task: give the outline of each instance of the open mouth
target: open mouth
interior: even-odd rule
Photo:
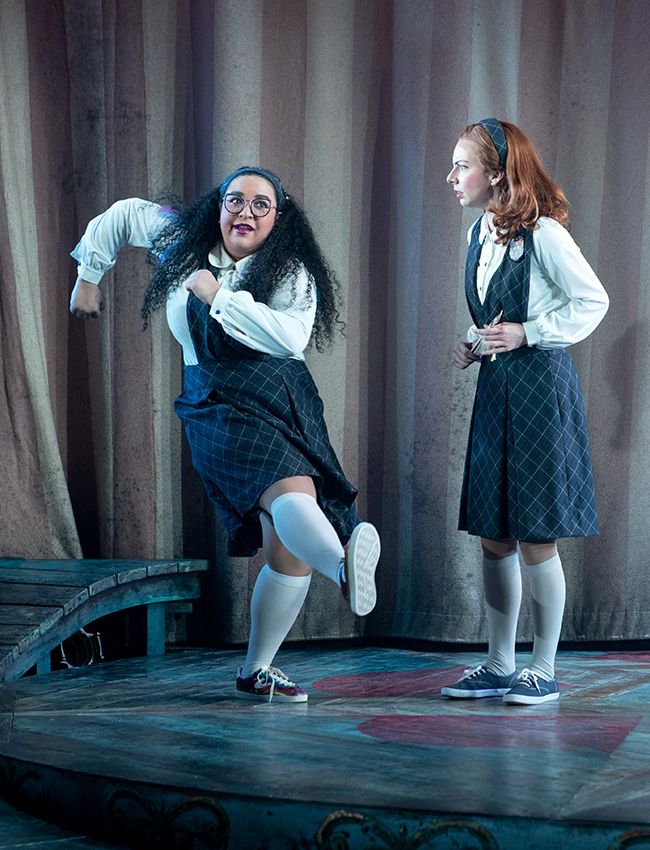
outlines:
[[[244,235],[253,232],[253,228],[249,225],[244,224],[234,225],[233,229],[239,234]]]

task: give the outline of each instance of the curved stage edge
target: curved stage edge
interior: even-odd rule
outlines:
[[[0,793],[33,813],[101,839],[134,848],[228,848],[236,850],[354,850],[358,848],[447,848],[620,850],[650,846],[650,652],[561,652],[557,661],[561,700],[532,707],[506,706],[500,699],[447,700],[439,690],[483,658],[473,653],[432,653],[394,649],[340,649],[282,650],[276,663],[309,692],[308,704],[254,703],[234,698],[234,675],[243,654],[230,651],[188,650],[29,677],[0,686]]]

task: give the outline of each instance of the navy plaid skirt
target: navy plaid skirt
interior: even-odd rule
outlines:
[[[582,396],[573,360],[564,349],[520,348],[497,356],[495,361],[482,358],[470,430],[461,498],[459,529],[490,539],[510,538],[525,542],[598,534],[598,526],[592,469]]]
[[[266,489],[279,480],[294,476],[310,476],[314,480],[319,503],[344,544],[360,520],[353,505],[358,491],[346,480],[330,442],[323,416],[323,403],[304,361],[261,355],[251,358],[234,354],[217,362],[184,367],[184,390],[173,405],[185,427],[192,454],[193,464],[201,476],[210,499],[217,505],[229,538],[229,554],[236,556],[253,556],[262,544],[258,500]]]

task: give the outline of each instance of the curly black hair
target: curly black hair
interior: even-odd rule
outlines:
[[[168,222],[153,239],[149,257],[155,271],[145,292],[142,310],[142,317],[146,328],[151,312],[166,302],[168,295],[195,271],[206,267],[208,254],[222,239],[220,224],[221,203],[227,187],[234,177],[244,173],[272,175],[277,207],[281,211],[269,235],[251,261],[241,279],[241,288],[251,293],[255,300],[266,304],[283,281],[293,276],[293,293],[295,297],[295,275],[303,264],[316,288],[317,307],[312,340],[319,351],[332,341],[335,324],[343,328],[338,309],[338,282],[321,253],[305,213],[295,201],[285,193],[275,175],[258,168],[244,169],[235,172],[226,179],[220,188],[214,189],[187,207],[177,199],[166,198],[170,205]],[[282,193],[279,197],[276,182]]]

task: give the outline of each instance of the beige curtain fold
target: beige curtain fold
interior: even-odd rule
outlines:
[[[452,369],[449,353],[470,322],[462,287],[467,230],[477,214],[460,209],[445,181],[456,139],[467,123],[492,115],[517,123],[532,137],[549,172],[569,196],[573,235],[611,295],[611,311],[593,337],[570,349],[581,377],[590,429],[601,526],[600,537],[559,543],[569,584],[564,640],[644,639],[650,636],[648,447],[650,380],[645,345],[649,308],[650,112],[650,4],[641,0],[108,0],[9,0],[0,4],[0,172],[4,213],[0,222],[0,317],[3,385],[0,394],[3,489],[0,556],[209,557],[213,563],[196,627],[203,640],[245,641],[251,588],[263,561],[227,558],[222,529],[194,471],[172,404],[182,385],[181,355],[160,315],[143,334],[138,310],[149,273],[142,250],[125,249],[103,284],[108,306],[100,321],[81,323],[66,312],[76,270],[69,255],[89,219],[119,198],[174,193],[192,201],[242,164],[261,164],[276,171],[306,210],[339,283],[344,330],[327,353],[310,352],[307,359],[322,394],[332,442],[359,492],[359,511],[381,528],[383,542],[378,609],[363,622],[349,614],[332,585],[317,575],[292,638],[376,637],[474,643],[486,639],[478,541],[456,530],[461,477],[476,374]],[[519,627],[522,641],[533,637],[526,606]]]
[[[11,369],[14,361],[21,371],[28,403],[19,405],[30,421],[13,421],[15,443],[23,443],[17,453],[15,444],[7,446],[5,459],[14,463],[8,491],[4,491],[3,530],[7,540],[5,554],[21,556],[23,551],[43,547],[47,554],[56,557],[79,557],[81,550],[67,488],[56,430],[49,388],[49,366],[43,332],[44,319],[41,304],[41,279],[38,259],[34,177],[32,169],[32,146],[26,25],[23,3],[11,1],[0,6],[0,109],[0,156],[2,164],[3,211],[6,224],[2,268],[3,283],[13,281],[15,286],[11,303],[3,316],[3,328],[13,356],[4,361],[3,369]],[[18,490],[21,481],[32,485],[31,497],[38,501],[31,509],[15,515],[13,508],[24,506],[26,497],[22,492],[16,503],[7,503],[14,489]],[[23,425],[33,429],[31,446],[25,447],[21,432]],[[10,402],[6,407],[11,420],[18,412]],[[34,456],[26,458],[23,453],[26,447]],[[38,471],[38,481],[34,479],[35,466]],[[32,512],[40,507],[37,517]]]

